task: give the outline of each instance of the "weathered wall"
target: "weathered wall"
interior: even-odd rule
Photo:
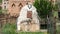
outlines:
[[[11,23],[16,23],[16,19],[17,18],[13,17],[8,16],[10,15],[0,14],[0,27],[4,26],[7,22],[8,23],[13,24]]]
[[[27,1],[25,0],[9,0],[8,9],[8,13],[12,16],[18,16],[20,11],[22,7],[26,5]],[[34,0],[29,0],[31,2]]]

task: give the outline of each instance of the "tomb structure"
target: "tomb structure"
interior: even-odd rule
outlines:
[[[28,2],[28,4],[23,7],[22,8],[20,12],[19,17],[17,19],[17,30],[20,31],[18,30],[23,31],[39,31],[40,26],[39,28],[40,22],[39,24],[38,14],[35,7],[31,4],[33,3]]]

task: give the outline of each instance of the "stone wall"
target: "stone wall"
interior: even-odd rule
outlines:
[[[14,0],[9,0],[8,9],[8,14],[10,14],[12,16],[18,16],[20,12],[21,8],[27,4],[27,1],[23,0],[16,0],[18,1]],[[27,0],[33,3],[34,0]]]
[[[9,15],[1,14],[0,15],[0,27],[4,26],[6,23],[11,23],[9,24],[16,23],[17,19],[16,21],[16,17],[10,17]]]
[[[29,22],[31,23],[24,22],[20,24],[21,28],[21,31],[28,31],[35,32],[40,30],[40,28],[39,24],[38,24],[33,21]]]

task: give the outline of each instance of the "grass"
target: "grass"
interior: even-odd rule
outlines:
[[[12,24],[9,23],[5,24],[2,28],[2,34],[16,34],[16,30],[15,32],[16,28],[16,24]]]
[[[17,33],[20,34],[45,34],[42,32],[19,32],[21,33]]]

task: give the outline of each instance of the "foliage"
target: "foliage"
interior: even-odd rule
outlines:
[[[56,33],[59,34],[60,34],[60,25],[57,25],[56,31],[57,29]]]
[[[7,10],[2,10],[1,8],[0,13],[1,14],[7,14]]]
[[[45,34],[42,32],[21,32],[18,34]]]
[[[2,7],[0,7],[0,15],[2,12]]]
[[[0,14],[2,14],[2,10],[0,10]]]
[[[2,8],[3,7],[0,7],[0,11]]]
[[[16,34],[16,30],[15,32],[16,28],[16,24],[11,24],[7,23],[6,25],[5,23],[5,27],[4,25],[2,29],[2,34]]]
[[[37,8],[38,15],[42,18],[46,18],[48,14],[49,15],[53,13],[50,13],[53,11],[51,10],[56,10],[57,8],[57,4],[56,6],[52,6],[54,5],[50,2],[52,1],[40,0],[35,0],[34,6]]]
[[[0,3],[2,3],[2,0],[0,0]]]
[[[42,32],[23,32],[19,31],[18,33],[16,31],[16,24],[12,24],[9,23],[5,24],[2,28],[2,34],[40,34],[45,34]]]

